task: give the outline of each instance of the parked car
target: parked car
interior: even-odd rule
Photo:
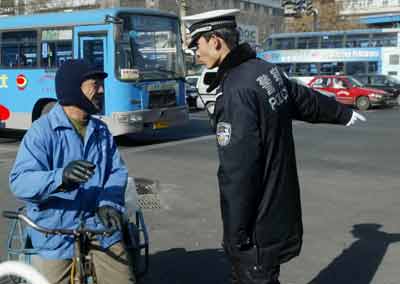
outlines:
[[[336,97],[336,100],[344,104],[355,106],[361,110],[366,110],[373,106],[386,106],[397,105],[397,95],[377,89],[363,87],[363,85],[352,76],[338,75],[319,75],[321,76],[316,76],[307,84],[311,87],[318,90],[322,90],[335,93]]]
[[[185,83],[186,91],[186,101],[188,106],[191,107],[196,107],[196,101],[198,94],[197,88],[197,84],[199,77],[200,76],[192,75],[190,76],[186,76],[186,85]]]
[[[313,89],[324,95],[331,98],[336,100],[336,96],[335,93],[320,89]],[[289,79],[297,83],[307,87],[310,88],[307,84],[307,81],[301,79],[296,77],[292,77]],[[309,79],[308,81],[310,81]]]
[[[196,104],[197,108],[202,109],[207,108],[210,113],[214,112],[216,97],[216,92],[215,88],[212,92],[207,92],[207,89],[212,82],[216,79],[216,75],[218,70],[217,66],[216,68],[210,69],[205,68],[201,74],[198,81],[197,82],[197,88],[199,96],[198,96],[196,100]]]
[[[366,87],[384,90],[384,91],[395,94],[396,96],[400,95],[400,80],[395,77],[387,75],[371,74],[358,74],[353,76],[359,81]]]

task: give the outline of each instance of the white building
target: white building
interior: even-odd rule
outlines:
[[[393,13],[400,13],[400,0],[337,0],[340,8],[340,15],[346,16],[357,15],[361,16],[370,15],[382,14]]]
[[[338,4],[339,11],[339,15],[343,17],[347,18],[357,19],[360,23],[365,24],[372,27],[400,27],[400,0],[335,0]]]

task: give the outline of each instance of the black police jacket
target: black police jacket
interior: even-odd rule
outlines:
[[[215,125],[220,163],[218,174],[224,232],[223,240],[225,249],[232,252],[256,248],[257,261],[279,264],[286,261],[299,254],[302,242],[302,224],[299,186],[292,129],[292,120],[299,120],[315,123],[325,123],[346,124],[351,118],[352,110],[330,98],[304,86],[291,81],[276,66],[258,58],[248,44],[242,44],[230,52],[219,67],[216,81],[210,86],[210,90],[218,86],[214,121]]]

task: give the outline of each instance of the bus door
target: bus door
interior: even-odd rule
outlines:
[[[104,66],[105,60],[105,49],[106,37],[94,36],[83,36],[79,38],[80,43],[79,58],[82,58],[89,62],[93,65],[100,69],[105,70]]]
[[[107,27],[101,26],[89,26],[87,27],[79,27],[75,28],[74,35],[76,40],[74,47],[74,53],[77,58],[83,59],[89,62],[101,70],[105,71],[109,70],[109,60],[107,50]],[[104,114],[106,110],[106,105],[103,101],[103,110],[101,114]],[[104,90],[106,96],[107,92],[107,87],[105,83]]]

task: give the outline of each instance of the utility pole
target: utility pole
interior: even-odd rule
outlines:
[[[312,31],[315,32],[319,30],[319,13],[318,9],[314,8],[312,10],[313,20],[313,24]]]
[[[184,49],[187,48],[186,41],[186,28],[183,20],[181,19],[186,16],[187,8],[187,0],[176,0],[179,10],[179,16],[181,23],[181,35],[183,42],[183,47]]]

